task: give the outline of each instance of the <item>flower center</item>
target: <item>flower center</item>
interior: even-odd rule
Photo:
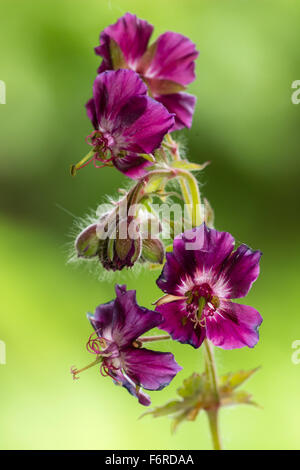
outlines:
[[[96,168],[101,168],[104,166],[111,166],[114,158],[112,151],[115,141],[111,134],[107,132],[103,132],[99,130],[95,130],[86,138],[86,142],[94,148],[81,160],[77,164],[71,165],[71,175],[74,176],[78,170],[86,166],[92,162]],[[97,163],[100,162],[100,165]]]
[[[195,285],[192,289],[185,294],[187,300],[186,300],[188,316],[192,316],[191,320],[195,323],[195,329],[198,324],[203,327],[207,326],[206,325],[206,318],[214,316],[215,312],[220,304],[219,298],[217,296],[213,295],[213,291],[207,283],[204,283],[200,285]]]
[[[115,144],[115,141],[112,135],[108,132],[99,130],[94,130],[86,139],[87,143],[93,147],[93,160],[95,165],[97,161],[100,161],[101,163],[106,165],[113,160],[114,156],[113,155],[113,148]]]
[[[101,157],[102,155],[106,156],[107,152],[112,153],[112,149],[115,142],[114,143],[114,139],[109,132],[94,131],[88,138],[90,138],[90,145],[94,146],[94,151],[98,153]]]

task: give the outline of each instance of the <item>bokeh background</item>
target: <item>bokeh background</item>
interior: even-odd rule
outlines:
[[[200,414],[196,422],[184,424],[172,437],[168,418],[137,417],[144,411],[128,393],[100,376],[96,368],[86,372],[74,383],[69,372],[70,365],[83,366],[91,360],[84,346],[91,329],[84,314],[114,296],[113,279],[99,281],[95,274],[66,262],[74,221],[96,207],[106,194],[116,194],[117,189],[126,183],[126,178],[115,170],[87,168],[71,179],[68,167],[86,153],[85,137],[91,130],[83,105],[89,98],[99,59],[93,52],[101,30],[128,10],[155,24],[155,36],[169,29],[190,36],[201,52],[197,65],[197,81],[189,88],[198,98],[193,128],[185,134],[191,159],[200,162],[209,160],[213,163],[201,175],[202,191],[215,208],[217,228],[232,232],[238,240],[263,251],[261,276],[245,301],[258,309],[264,317],[259,344],[254,350],[216,351],[219,373],[262,366],[261,370],[243,387],[253,393],[261,409],[244,406],[221,411],[221,429],[225,446],[229,449],[299,449],[299,410],[300,366],[292,363],[292,342],[300,338],[299,295],[299,144],[300,107],[291,103],[291,83],[300,78],[299,48],[300,40],[300,3],[287,0],[179,0],[142,2],[137,0],[0,0],[0,77],[7,85],[7,105],[0,105],[0,208],[1,212],[0,305],[0,340],[5,341],[7,349],[7,365],[0,365],[0,448],[6,449],[205,449],[211,446],[206,417]],[[162,404],[172,398],[184,378],[203,368],[202,351],[175,343],[170,347],[184,369],[166,390],[151,393],[154,405]],[[148,308],[159,293],[155,284],[156,274],[143,270],[137,277],[129,276],[127,286],[137,289],[138,300]]]

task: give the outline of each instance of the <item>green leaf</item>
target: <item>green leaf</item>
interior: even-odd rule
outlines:
[[[195,395],[199,395],[204,389],[204,383],[203,376],[200,375],[196,373],[193,373],[190,377],[184,380],[182,385],[177,391],[178,395],[182,397],[183,398],[190,398]]]
[[[148,415],[152,415],[153,417],[157,417],[171,415],[178,412],[182,410],[183,407],[181,402],[179,400],[176,400],[169,402],[164,405],[155,408],[155,409],[148,411],[141,415],[141,417]]]
[[[194,421],[197,417],[200,411],[203,410],[207,412],[215,406],[215,398],[212,394],[209,380],[205,373],[201,374],[193,373],[190,377],[186,378],[177,390],[180,400],[174,400],[145,413],[141,416],[150,415],[154,417],[168,416],[172,418],[171,431],[175,432],[180,424],[186,421]],[[257,369],[247,371],[240,371],[236,373],[229,373],[219,378],[220,406],[231,406],[243,404],[258,406],[252,399],[252,395],[245,391],[236,391],[236,388],[243,383],[255,373]]]
[[[151,415],[154,417],[166,416],[170,416],[173,420],[171,427],[173,433],[184,420],[191,421],[195,420],[198,414],[205,405],[205,398],[203,393],[205,381],[205,374],[201,375],[195,373],[188,378],[184,380],[182,386],[176,391],[181,398],[180,400],[176,400],[169,402],[162,406],[156,408],[143,414],[142,416]]]
[[[242,370],[234,373],[229,373],[220,377],[219,382],[221,390],[222,389],[224,389],[224,391],[228,390],[232,390],[238,387],[251,377],[259,368],[257,368],[247,371]]]
[[[243,404],[254,405],[252,406],[260,407],[257,403],[252,400],[252,395],[247,392],[242,390],[243,391],[236,391],[229,396],[221,399],[221,405],[224,406],[231,406]]]

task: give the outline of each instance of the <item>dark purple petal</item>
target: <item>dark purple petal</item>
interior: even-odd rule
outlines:
[[[187,252],[193,253],[196,261],[196,265],[199,270],[211,270],[215,273],[218,273],[220,267],[233,250],[234,246],[234,238],[230,233],[218,231],[214,229],[209,228],[203,223],[200,227],[190,230],[185,231],[183,235],[175,238],[174,243],[174,254],[178,260],[186,263],[187,265],[186,258],[188,257]]]
[[[195,59],[197,58],[198,54],[192,41],[186,37],[180,34],[172,32],[167,32],[161,35],[160,35],[156,42],[156,48],[154,56],[150,65],[146,70],[142,70],[141,73],[147,77],[174,81],[182,85],[186,85],[190,83],[195,79],[195,75],[194,71],[195,67]]]
[[[196,97],[188,93],[180,92],[181,93],[170,94],[155,96],[155,99],[163,104],[167,108],[169,112],[175,114],[175,123],[172,131],[181,129],[186,127],[189,128],[191,127],[196,101]]]
[[[122,356],[124,363],[124,368],[128,376],[137,384],[148,390],[161,390],[171,382],[171,381],[182,368],[175,361],[173,354],[164,352],[160,352],[149,350],[144,348],[140,349],[133,348],[124,349]]]
[[[210,279],[206,279],[206,283],[210,281],[212,285],[216,282],[218,277],[220,268],[225,259],[229,256],[233,249],[234,245],[234,239],[231,234],[224,232],[220,232],[214,229],[209,229],[204,223],[200,227],[186,231],[174,239],[173,248],[173,253],[167,255],[167,260],[162,273],[157,282],[158,285],[164,292],[176,295],[183,295],[180,289],[181,281],[188,275],[193,279],[195,275],[203,273],[208,273]]]
[[[154,312],[138,305],[136,301],[136,291],[132,290],[126,291],[126,285],[115,285],[116,295],[116,299],[108,303],[100,305],[96,308],[94,315],[88,314],[88,318],[95,330],[97,330],[99,337],[103,337],[116,343],[119,348],[124,347],[131,346],[131,343],[141,335],[160,324],[162,320],[162,316],[158,312]]]
[[[164,266],[161,274],[157,281],[156,281],[159,288],[164,292],[170,294],[177,295],[181,294],[178,287],[182,278],[186,275],[185,267],[178,261],[174,253],[166,253],[166,262]],[[195,265],[193,263],[192,267]]]
[[[114,305],[115,301],[112,301],[105,304],[100,304],[96,309],[94,315],[88,314],[88,318],[94,329],[98,332],[98,337],[104,337],[110,340],[111,338],[111,332],[114,313]]]
[[[101,64],[98,69],[98,73],[101,73],[107,70],[109,70],[113,68],[111,59],[110,48],[110,39],[108,35],[103,32],[100,37],[101,45],[95,47],[95,51],[97,55],[101,56],[103,59]]]
[[[162,316],[158,312],[154,312],[138,305],[136,301],[136,291],[132,290],[126,291],[126,286],[116,285],[116,292],[117,296],[115,301],[112,334],[113,339],[121,349],[131,345],[131,343],[141,335],[160,324],[162,320]]]
[[[165,135],[174,126],[174,118],[162,104],[148,97],[136,97],[128,102],[128,108],[126,105],[126,114],[130,113],[130,108],[131,104],[135,115],[138,102],[143,100],[143,104],[146,105],[143,113],[140,117],[125,128],[123,128],[122,137],[125,141],[126,149],[135,153],[150,153],[154,150],[159,147]],[[125,117],[124,108],[121,111],[122,117]]]
[[[147,173],[147,167],[152,166],[153,163],[138,155],[128,153],[125,157],[115,158],[113,161],[114,166],[120,171],[127,176],[133,179],[139,178],[143,176]]]
[[[112,130],[115,126],[115,120],[120,111],[130,98],[134,96],[147,94],[147,87],[136,73],[130,70],[124,70],[123,69],[116,71],[110,71],[104,72],[96,77],[94,84],[93,91],[94,100],[98,123],[106,130]]]
[[[145,52],[154,27],[146,21],[138,18],[130,13],[127,13],[114,24],[107,27],[100,35],[100,45],[95,50],[96,54],[102,56],[104,59],[103,63],[100,67],[99,71],[102,72],[102,71],[112,67],[109,48],[109,39],[112,38],[119,46],[124,56],[129,67],[135,69],[138,61]]]
[[[207,336],[215,346],[218,346],[224,349],[231,349],[240,348],[245,346],[254,347],[257,343],[259,339],[258,328],[262,321],[261,315],[252,307],[235,303],[228,301],[222,301],[220,307],[214,316],[206,319],[206,326]]]
[[[247,245],[243,244],[225,261],[222,273],[227,280],[228,278],[227,286],[228,284],[228,293],[225,298],[238,298],[246,296],[252,285],[259,275],[259,263],[262,253],[259,251],[252,251]]]
[[[121,385],[125,388],[126,388],[129,393],[138,399],[139,403],[145,406],[149,406],[151,404],[151,400],[149,396],[138,386],[128,377],[125,375],[120,371],[116,371],[111,373],[112,375],[115,379],[114,381],[116,385]]]
[[[186,307],[186,302],[183,300],[179,300],[157,306],[155,310],[162,314],[163,318],[163,322],[157,327],[166,331],[171,335],[173,339],[185,344],[190,344],[195,348],[199,348],[205,338],[205,329],[198,324],[195,329],[195,323],[187,316]]]
[[[96,112],[95,103],[93,98],[91,98],[86,104],[85,106],[87,111],[87,115],[88,117],[91,121],[95,129],[99,128],[98,127],[98,121]]]
[[[130,98],[124,105],[120,110],[115,120],[113,132],[118,132],[118,131],[129,127],[139,119],[145,112],[147,108],[148,102],[149,97],[137,95]]]

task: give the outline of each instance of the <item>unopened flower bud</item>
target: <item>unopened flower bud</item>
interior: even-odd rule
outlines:
[[[78,236],[75,242],[75,247],[78,257],[86,258],[90,258],[95,257],[99,253],[101,242],[97,236],[97,224],[92,224],[82,231]]]
[[[125,267],[132,267],[139,258],[141,254],[142,245],[142,241],[138,225],[137,225],[133,219],[128,217],[119,222],[116,229],[115,238],[113,238],[113,234],[110,235],[105,242],[103,248],[99,254],[100,260],[106,270],[121,270]]]
[[[165,254],[165,250],[164,245],[161,240],[157,238],[153,238],[153,239],[150,238],[148,239],[143,240],[142,249],[142,258],[144,261],[148,261],[152,263],[158,264],[162,264],[164,259]]]

